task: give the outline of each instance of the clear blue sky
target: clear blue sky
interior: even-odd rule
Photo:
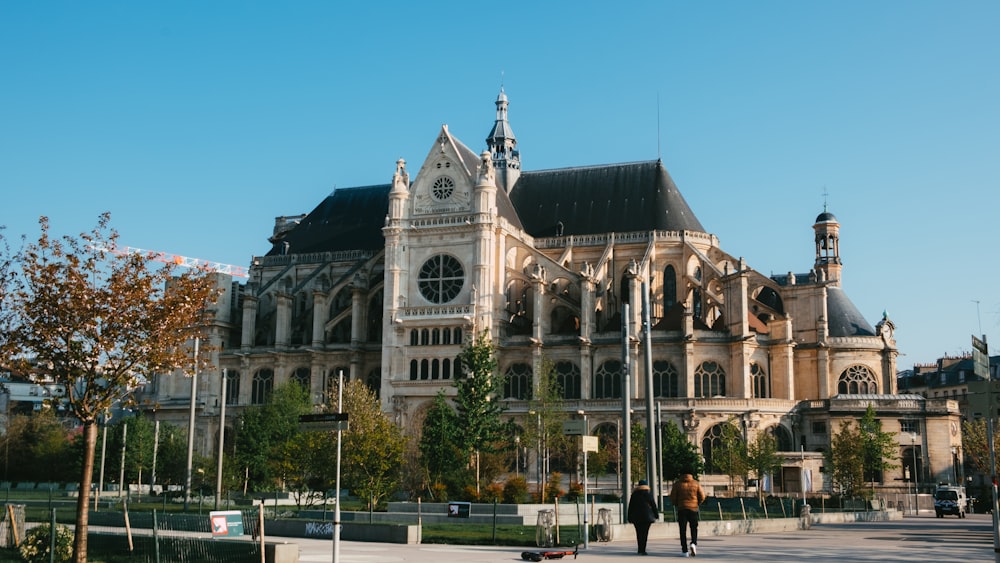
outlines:
[[[474,150],[484,149],[501,80],[510,99],[510,116],[526,170],[655,159],[659,154],[695,213],[726,250],[765,274],[809,271],[814,255],[811,225],[826,200],[840,221],[845,290],[873,325],[885,309],[896,323],[901,368],[970,350],[970,333],[987,332],[995,354],[1000,348],[1000,307],[997,217],[1000,212],[1000,1],[680,1],[637,2],[166,2],[0,2],[0,221],[11,235],[37,236],[37,216],[48,215],[55,233],[75,234],[93,227],[100,212],[110,211],[123,244],[245,266],[253,255],[266,253],[274,217],[308,212],[334,188],[389,183],[396,159],[422,162],[442,123]]]

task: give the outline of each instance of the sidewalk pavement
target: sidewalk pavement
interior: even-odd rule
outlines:
[[[923,561],[994,561],[992,523],[991,516],[975,514],[965,519],[937,519],[933,517],[911,517],[889,522],[815,525],[812,529],[782,533],[711,537],[702,538],[698,543],[698,560],[757,561],[805,561],[825,563],[840,563],[846,561],[866,561],[884,563]],[[339,563],[509,563],[522,560],[521,552],[538,550],[534,547],[461,546],[438,544],[407,545],[341,541]],[[681,557],[678,539],[662,539],[649,541],[647,557],[637,556],[634,542],[591,543],[589,550],[580,550],[578,560],[597,563],[636,558],[640,560]],[[332,540],[287,539],[300,545],[300,563],[332,562],[333,557]],[[561,561],[571,561],[574,557],[568,556]]]

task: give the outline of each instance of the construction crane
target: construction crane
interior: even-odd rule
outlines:
[[[208,270],[237,277],[247,278],[248,274],[246,268],[238,266],[189,257],[158,251],[149,250],[133,247],[125,246],[105,249],[109,252],[119,255],[138,254],[150,260],[166,263],[188,268]]]

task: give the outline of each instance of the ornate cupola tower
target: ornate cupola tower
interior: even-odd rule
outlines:
[[[820,277],[836,285],[840,285],[842,264],[839,252],[839,224],[835,216],[826,209],[824,204],[824,212],[817,216],[814,226],[816,254],[815,263],[815,270]]]
[[[495,123],[486,140],[489,151],[491,155],[496,175],[497,187],[509,194],[520,176],[521,166],[520,158],[516,139],[508,121],[508,100],[502,86],[496,102],[497,111]]]

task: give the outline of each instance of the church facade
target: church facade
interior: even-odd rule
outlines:
[[[660,160],[525,172],[508,114],[509,101],[501,89],[492,128],[481,151],[472,150],[443,125],[421,162],[398,161],[389,184],[337,189],[305,215],[277,218],[268,254],[254,258],[247,283],[223,283],[227,291],[217,308],[212,335],[227,384],[224,398],[218,375],[203,378],[199,392],[199,446],[207,453],[213,451],[223,400],[230,423],[241,408],[265,401],[271,388],[293,379],[309,388],[318,404],[336,375],[366,381],[398,424],[413,433],[439,388],[449,390],[461,370],[456,358],[471,337],[486,330],[496,344],[508,416],[523,426],[535,423],[529,408],[542,368],[551,369],[558,380],[567,413],[587,412],[592,429],[618,425],[623,408],[622,377],[629,377],[634,421],[644,424],[644,401],[651,393],[663,415],[681,428],[709,461],[726,422],[735,418],[749,441],[764,431],[775,436],[786,463],[774,486],[779,492],[824,491],[822,454],[843,418],[858,418],[873,403],[885,430],[900,433],[900,468],[881,477],[887,489],[912,474],[928,484],[947,479],[953,469],[951,447],[961,442],[955,401],[897,394],[894,325],[885,314],[873,327],[841,288],[840,222],[826,209],[813,220],[815,255],[806,273],[766,276],[723,249],[718,238],[701,225]],[[185,416],[185,385],[164,375],[149,389],[165,418]]]

